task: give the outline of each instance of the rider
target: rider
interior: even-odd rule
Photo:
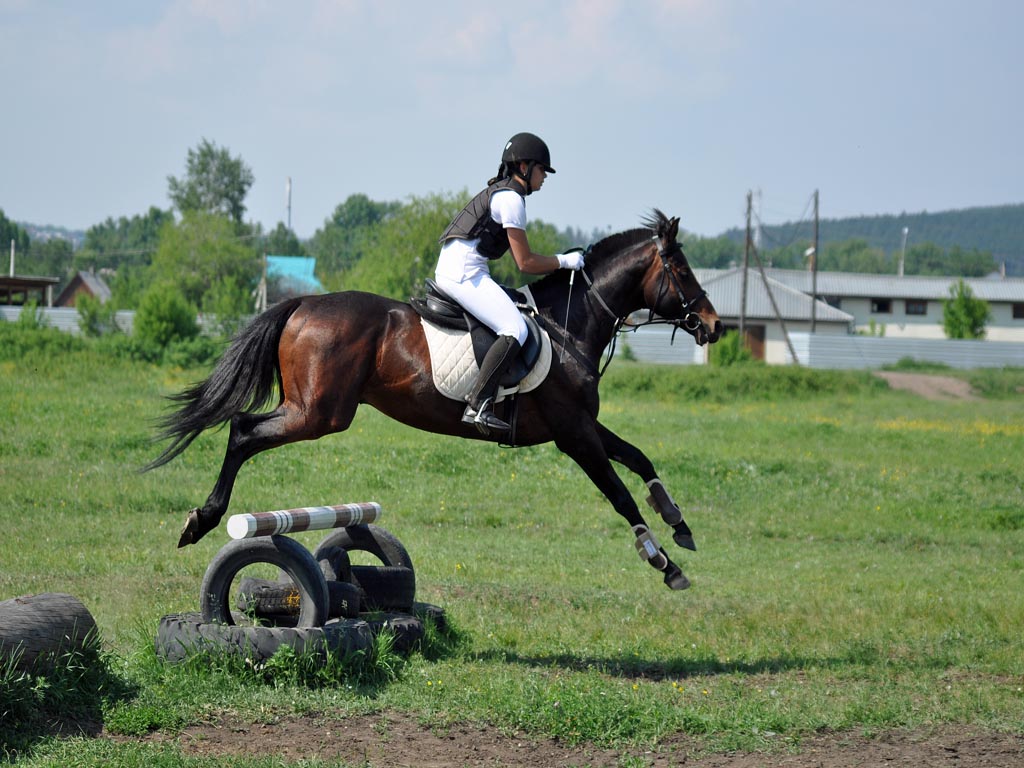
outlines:
[[[584,266],[583,254],[576,252],[547,256],[534,253],[527,239],[525,197],[541,188],[547,175],[553,174],[548,147],[537,135],[517,132],[505,145],[498,172],[455,218],[440,237],[441,251],[435,274],[436,284],[471,314],[497,334],[497,338],[483,359],[478,377],[469,395],[462,421],[474,424],[484,434],[509,430],[509,425],[494,414],[492,409],[500,378],[515,359],[527,337],[527,327],[514,303],[490,275],[488,261],[502,257],[510,248],[518,270],[528,274],[545,274],[560,268],[579,270]]]

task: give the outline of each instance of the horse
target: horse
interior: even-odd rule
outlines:
[[[262,451],[347,430],[362,402],[400,422],[427,432],[503,442],[461,421],[464,404],[441,394],[433,382],[427,341],[419,316],[411,304],[367,292],[347,291],[284,300],[258,315],[235,336],[206,379],[168,397],[178,408],[157,421],[158,439],[171,441],[146,470],[166,464],[185,450],[203,431],[231,422],[225,455],[217,480],[204,505],[188,511],[177,547],[193,544],[216,527],[227,510],[236,476],[244,462]],[[651,491],[648,502],[672,529],[675,544],[695,551],[692,532],[645,454],[598,422],[600,358],[629,316],[647,308],[649,322],[669,323],[688,332],[699,345],[716,342],[723,333],[721,321],[693,273],[677,239],[679,221],[654,208],[641,227],[605,237],[589,247],[581,281],[567,270],[556,270],[530,285],[538,319],[552,339],[551,369],[535,389],[515,396],[515,447],[553,442],[560,451],[573,459],[632,528],[639,556],[661,573],[670,589],[685,589],[690,584],[650,530],[632,496],[612,466],[612,460],[639,476]],[[276,390],[277,406],[269,410]]]

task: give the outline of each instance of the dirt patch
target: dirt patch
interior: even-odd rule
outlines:
[[[888,382],[891,388],[908,391],[930,400],[980,400],[967,382],[954,377],[938,375],[887,371],[878,371],[874,373]]]
[[[715,754],[693,757],[700,749],[699,740],[681,735],[668,737],[652,751],[633,749],[621,752],[585,746],[569,746],[552,739],[532,739],[489,727],[463,724],[440,729],[427,727],[408,714],[383,713],[340,720],[311,716],[283,719],[271,724],[227,721],[190,727],[179,734],[156,733],[145,738],[148,742],[177,743],[185,754],[205,757],[274,756],[287,761],[312,760],[377,768],[424,768],[521,766],[533,768],[552,766],[591,766],[602,768],[619,768],[624,761],[653,768],[684,766],[691,768],[848,768],[883,765],[928,768],[935,766],[970,766],[974,768],[1020,768],[1024,763],[1024,737],[961,726],[946,726],[925,732],[892,731],[870,738],[853,733],[817,735],[805,740],[794,754],[781,745],[775,752]]]

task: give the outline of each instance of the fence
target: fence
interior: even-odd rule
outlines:
[[[1024,342],[897,338],[845,335],[813,334],[795,331],[790,336],[799,364],[809,367],[831,369],[877,368],[906,359],[943,364],[955,368],[1009,367],[1024,367]],[[628,357],[644,363],[679,365],[705,363],[706,348],[697,346],[688,333],[678,331],[673,344],[671,328],[652,326],[623,334],[619,337],[615,352],[617,358]],[[73,308],[39,308],[49,326],[79,335],[78,312]],[[116,313],[115,322],[125,333],[132,333],[135,311],[125,310]],[[19,306],[0,305],[0,319],[10,322],[17,321],[22,310]],[[792,363],[792,357],[786,349],[786,363]],[[201,328],[205,325],[204,318],[200,318]]]

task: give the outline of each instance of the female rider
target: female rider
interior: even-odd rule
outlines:
[[[509,431],[509,425],[494,414],[492,409],[500,378],[515,359],[527,337],[527,329],[519,311],[503,289],[491,278],[488,261],[502,257],[510,248],[518,270],[528,274],[545,274],[560,268],[579,270],[584,266],[583,254],[576,252],[547,256],[532,252],[526,233],[525,197],[540,189],[547,175],[554,174],[547,145],[533,133],[517,133],[506,143],[497,174],[452,221],[439,240],[442,246],[435,274],[436,283],[468,312],[496,333],[497,338],[483,359],[478,377],[467,399],[463,422],[475,424],[482,434]]]

